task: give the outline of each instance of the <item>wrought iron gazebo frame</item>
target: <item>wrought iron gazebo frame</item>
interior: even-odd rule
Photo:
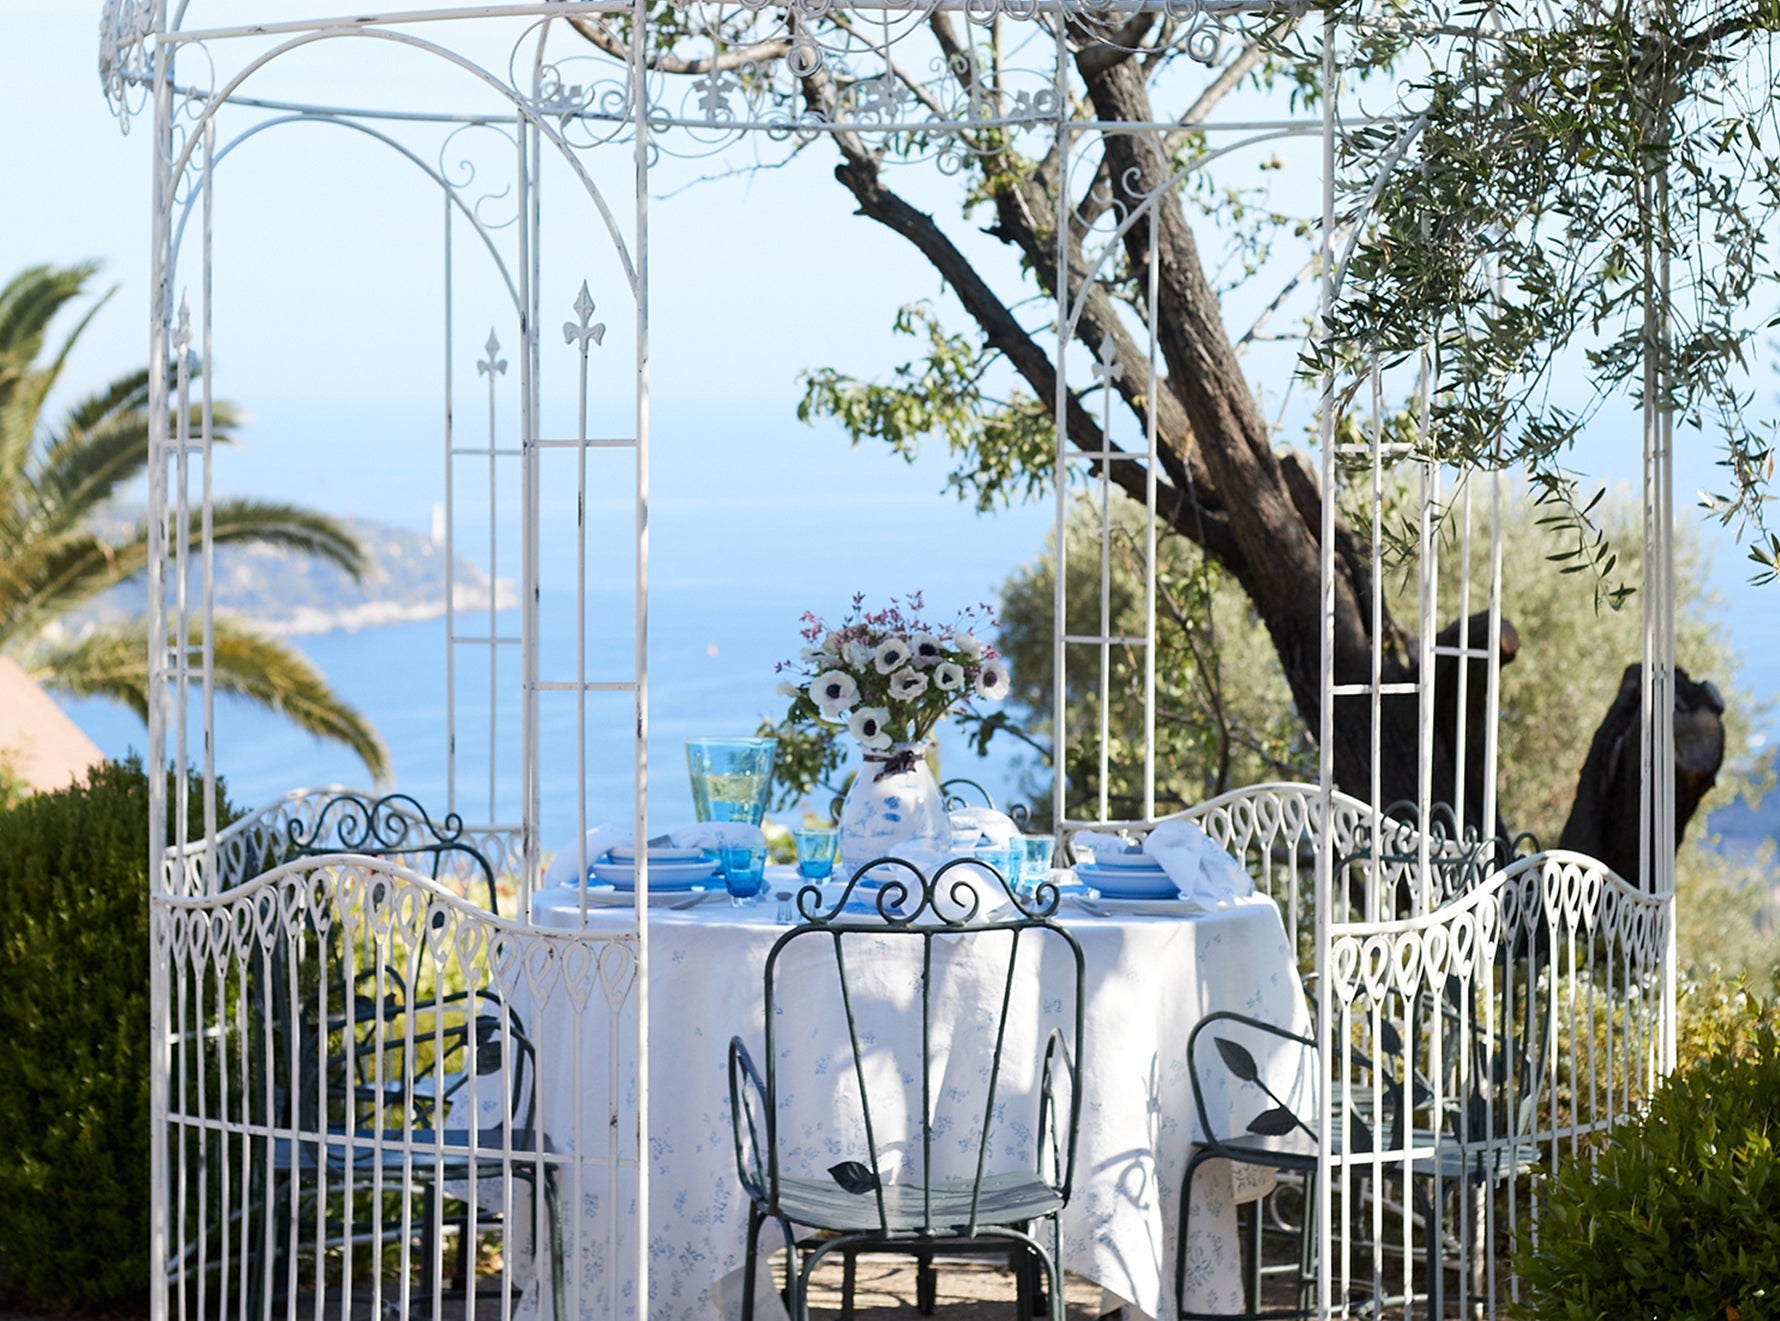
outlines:
[[[254,1200],[275,1157],[311,1143],[321,1191],[314,1208],[318,1310],[331,1283],[321,1265],[329,1173],[394,1181],[415,1171],[415,1137],[346,1104],[343,1136],[280,1118],[271,1080],[262,1103],[235,1097],[221,1069],[238,1065],[296,1088],[307,1068],[271,1057],[287,1042],[247,1030],[248,1003],[258,995],[266,1022],[316,996],[328,1022],[329,986],[299,989],[295,951],[366,941],[371,1002],[387,1004],[398,968],[470,969],[510,997],[562,995],[576,1023],[604,1003],[612,1142],[605,1152],[499,1151],[576,1188],[599,1177],[615,1203],[626,1180],[635,1226],[649,1224],[648,865],[639,861],[632,921],[622,930],[545,928],[532,920],[546,842],[540,837],[541,703],[565,695],[576,707],[577,864],[586,875],[590,701],[628,698],[632,825],[649,835],[649,173],[677,136],[702,154],[760,134],[773,141],[848,133],[879,141],[901,134],[932,157],[967,150],[966,136],[1039,126],[1057,134],[1061,182],[1054,225],[1059,270],[1070,263],[1072,161],[1108,134],[1162,132],[1176,124],[1106,124],[1077,118],[1070,107],[1068,40],[1073,26],[1158,9],[1194,58],[1214,62],[1222,32],[1245,17],[1286,12],[1276,0],[865,0],[849,9],[883,24],[883,42],[850,30],[838,49],[823,49],[824,0],[777,9],[745,1],[758,39],[792,68],[863,60],[839,117],[789,111],[758,94],[771,61],[713,71],[676,101],[647,63],[647,0],[485,4],[200,27],[187,23],[193,0],[107,0],[101,66],[108,94],[127,124],[144,109],[153,144],[152,297],[150,310],[150,763],[188,765],[197,744],[203,838],[189,837],[188,784],[152,776],[154,1317],[206,1312],[205,1291],[261,1298],[270,1313],[275,1265],[286,1272],[294,1317],[299,1238],[275,1252],[273,1220]],[[488,803],[483,820],[470,807],[464,729],[453,705],[443,734],[449,788],[445,809],[498,867],[511,869],[519,911],[512,919],[480,909],[397,861],[342,850],[262,870],[259,844],[312,817],[325,794],[288,801],[225,830],[217,818],[213,678],[211,204],[218,165],[248,139],[291,122],[325,122],[379,140],[438,184],[443,201],[445,282],[452,286],[455,235],[488,255],[512,304],[512,367],[492,329],[467,386],[488,388],[485,444],[456,430],[458,345],[449,294],[444,320],[446,564],[455,564],[458,460],[487,461],[491,578],[498,566],[496,492],[511,467],[520,527],[520,633],[502,636],[493,606],[485,622],[460,619],[447,581],[446,689],[466,655],[486,660],[489,688]],[[1370,1182],[1371,1191],[1318,1201],[1318,1308],[1325,1316],[1392,1292],[1384,1276],[1387,1183],[1409,1190],[1454,1142],[1467,1161],[1532,1141],[1556,1163],[1674,1065],[1672,419],[1662,406],[1662,326],[1650,335],[1644,393],[1643,864],[1634,879],[1576,855],[1492,857],[1464,887],[1436,879],[1467,833],[1488,838],[1494,818],[1501,634],[1501,474],[1460,477],[1461,619],[1472,614],[1472,569],[1487,580],[1488,643],[1437,644],[1440,466],[1399,452],[1375,424],[1359,446],[1337,444],[1337,380],[1325,374],[1318,409],[1323,491],[1347,461],[1364,463],[1376,511],[1384,473],[1401,461],[1420,476],[1420,674],[1456,659],[1462,709],[1474,661],[1487,675],[1482,817],[1442,836],[1428,770],[1434,730],[1432,683],[1386,684],[1379,668],[1385,642],[1374,628],[1369,681],[1337,682],[1334,654],[1335,499],[1323,499],[1321,729],[1329,732],[1361,698],[1376,744],[1381,701],[1410,688],[1418,703],[1422,787],[1399,828],[1375,783],[1369,802],[1335,787],[1331,739],[1323,738],[1318,786],[1258,786],[1185,813],[1261,871],[1298,934],[1300,874],[1311,853],[1315,997],[1333,1081],[1320,1114],[1326,1136],[1364,1108],[1333,1042],[1387,1036],[1392,1016],[1427,1051],[1432,1129],[1393,1151],[1324,1141],[1317,1171],[1322,1188]],[[1071,666],[1085,648],[1100,697],[1098,811],[1055,823],[1060,839],[1085,827],[1143,833],[1158,817],[1155,760],[1159,420],[1149,409],[1139,441],[1083,451],[1068,440],[1067,413],[1116,363],[1088,360],[1076,330],[1086,299],[1057,279],[1055,745],[1066,746]],[[321,42],[375,41],[452,64],[492,103],[468,111],[372,103],[344,108],[256,93],[259,71]],[[1318,306],[1326,319],[1344,280],[1359,226],[1338,227],[1335,159],[1343,123],[1341,25],[1325,19],[1321,112],[1316,117],[1196,122],[1221,144],[1115,218],[1119,230],[1152,222],[1157,198],[1232,151],[1298,136],[1320,140],[1323,169]],[[935,9],[984,25],[1021,24],[1054,62],[1013,100],[976,94],[946,102],[892,71],[891,47]],[[613,449],[634,458],[632,613],[627,663],[596,674],[587,641],[589,455]],[[549,672],[540,641],[540,475],[544,454],[574,456],[580,507],[573,670]],[[1532,1122],[1441,1132],[1441,1112],[1476,1080],[1442,1052],[1483,1050],[1485,1071],[1515,1012],[1542,1021]],[[572,178],[576,205],[610,244],[608,281],[583,280],[571,299],[544,291],[541,184],[549,170]],[[1111,461],[1145,459],[1142,636],[1122,636],[1111,613]],[[506,140],[514,212],[503,233],[444,165],[431,163],[403,135],[494,128]],[[1142,810],[1118,817],[1106,796],[1115,651],[1142,653]],[[1101,510],[1099,627],[1068,630],[1065,557],[1074,473]],[[1517,1225],[1522,1204],[1461,1199],[1459,1296],[1493,1312],[1502,1299],[1493,1255],[1497,1217]],[[628,435],[589,430],[589,354],[607,340],[598,305],[631,351],[635,409]],[[1403,1295],[1413,1301],[1444,1290],[1439,1190],[1420,1219],[1400,1209]],[[629,21],[604,77],[577,83],[547,44],[571,17]],[[575,434],[543,426],[540,381],[553,316],[578,384]],[[519,748],[504,778],[500,738],[502,656],[518,648]],[[505,72],[450,43],[468,30],[519,30]],[[1133,317],[1154,378],[1155,264]],[[622,1243],[647,1298],[648,1236],[606,1231],[615,1261]],[[584,164],[628,159],[628,210]],[[1369,1273],[1336,1217],[1371,1218]],[[517,387],[517,444],[504,443],[503,377]],[[1420,1294],[1410,1277],[1418,1241],[1438,1281]],[[358,981],[337,986],[350,1038]],[[1351,909],[1340,896],[1358,866],[1369,878]],[[196,263],[197,312],[179,276],[182,258]],[[1071,802],[1058,756],[1053,801]],[[504,813],[502,786],[517,783],[517,813]],[[1418,130],[1413,114],[1397,121],[1406,148]],[[1104,390],[1104,434],[1113,434],[1111,389]],[[610,1314],[623,1310],[617,1292],[598,1295]],[[634,1071],[620,1061],[621,1041],[634,1045]]]

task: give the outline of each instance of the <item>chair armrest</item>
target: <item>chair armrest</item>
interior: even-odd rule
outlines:
[[[767,1114],[767,1096],[764,1082],[741,1038],[737,1036],[731,1039],[729,1050],[729,1082],[733,1131],[738,1175],[749,1194],[757,1200],[766,1201],[766,1179],[762,1156],[761,1126]]]
[[[1051,1156],[1053,1183],[1067,1200],[1072,1183],[1079,1112],[1079,1091],[1077,1067],[1061,1029],[1053,1028],[1047,1040],[1042,1068],[1038,1133],[1038,1147],[1040,1162],[1048,1148]],[[1060,1123],[1056,1113],[1059,1073],[1068,1088],[1068,1110],[1066,1118]]]

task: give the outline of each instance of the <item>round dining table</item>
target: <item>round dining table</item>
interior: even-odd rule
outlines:
[[[653,895],[649,915],[648,1029],[650,1070],[646,1153],[622,1137],[635,1118],[634,1016],[617,1012],[596,1032],[590,1015],[519,1005],[537,1049],[537,1116],[546,1141],[554,1152],[604,1149],[614,1156],[596,1176],[575,1165],[557,1194],[565,1317],[643,1316],[660,1321],[740,1316],[748,1203],[738,1171],[730,1108],[728,1043],[739,1036],[759,1061],[764,1040],[763,979],[768,953],[787,929],[776,894],[801,885],[790,868],[768,868],[766,896],[750,906],[732,906],[727,896]],[[1295,957],[1275,903],[1261,895],[1227,899],[1208,912],[1179,902],[1115,905],[1066,892],[1054,916],[1076,940],[1083,954],[1083,1029],[1078,1054],[1081,1101],[1074,1186],[1063,1216],[1063,1265],[1103,1290],[1105,1310],[1172,1318],[1181,1179],[1199,1128],[1187,1062],[1188,1035],[1206,1013],[1233,1010],[1305,1036],[1309,1020]],[[1196,1175],[1185,1274],[1189,1308],[1237,1313],[1244,1309],[1236,1205],[1272,1186],[1263,1170],[1214,1160]],[[635,923],[629,895],[550,886],[531,898],[535,925],[591,935]],[[1292,1043],[1256,1034],[1245,1039],[1273,1093],[1307,1116],[1314,1113],[1314,1070]],[[1233,1133],[1270,1102],[1218,1070],[1202,1070],[1202,1088],[1212,1125]],[[648,1301],[637,1298],[638,1173],[647,1170]],[[813,1140],[825,1127],[820,1086],[805,1087],[797,1122]],[[551,1318],[551,1271],[539,1270],[518,1311]],[[784,1315],[762,1269],[756,1316]],[[833,1031],[845,1040],[847,1023],[837,1015]],[[769,1225],[761,1249],[776,1246]]]

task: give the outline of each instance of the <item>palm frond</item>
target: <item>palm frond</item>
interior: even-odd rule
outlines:
[[[120,286],[114,285],[96,300],[64,338],[55,356],[48,365],[32,371],[26,383],[28,393],[20,396],[20,409],[28,408],[33,416],[41,414],[42,404],[59,380],[69,357],[83,334],[98,314],[117,292]]]
[[[101,389],[87,394],[75,402],[65,413],[62,426],[62,437],[75,437],[97,428],[109,420],[124,415],[139,413],[147,406],[150,373],[144,366],[117,378]],[[65,438],[60,444],[69,443]]]
[[[43,347],[48,325],[65,305],[80,294],[96,267],[87,264],[63,268],[40,266],[21,271],[0,293],[0,496],[19,474],[28,458],[43,400],[74,340],[90,319],[91,313],[78,325],[49,369],[33,366]]]
[[[87,523],[122,485],[137,477],[147,464],[149,431],[147,414],[141,409],[126,406],[104,412],[94,399],[75,406],[93,420],[81,430],[70,424],[50,445],[28,475],[33,500],[16,499],[18,512],[16,536],[57,535]],[[238,411],[227,403],[212,403],[212,436],[216,442],[228,444],[239,421]],[[190,423],[194,436],[200,430],[200,411],[193,408]]]
[[[139,524],[128,537],[109,543],[80,528],[30,539],[16,546],[0,546],[0,652],[18,649],[54,622],[116,584],[136,578],[148,564],[147,525]],[[333,518],[298,507],[249,499],[218,502],[213,510],[213,538],[217,546],[241,541],[269,545],[313,555],[333,563],[358,580],[370,564],[358,539]],[[187,546],[194,552],[201,548],[202,528],[196,516],[191,521]]]
[[[142,573],[147,561],[146,538],[139,528],[138,535],[114,546],[83,529],[54,536],[35,537],[19,545],[6,547],[0,558],[0,652],[17,650],[61,618],[109,588]]]
[[[15,356],[28,362],[34,359],[41,350],[47,327],[61,308],[83,291],[86,282],[98,269],[97,263],[88,262],[66,267],[42,265],[27,268],[14,277],[0,292],[0,355]]]
[[[242,697],[284,716],[319,739],[343,745],[358,755],[376,782],[383,785],[389,778],[388,752],[374,726],[330,688],[324,676],[295,649],[236,620],[221,617],[214,624],[213,675],[217,692]],[[35,648],[24,661],[26,670],[46,687],[72,696],[109,698],[123,703],[147,720],[148,648],[146,622],[138,619],[99,629],[67,647]],[[190,641],[197,645],[202,635],[194,628]]]
[[[94,534],[93,518],[120,487],[140,474],[148,462],[150,373],[141,369],[117,378],[67,409],[58,430],[43,427],[42,408],[82,334],[111,295],[107,293],[85,312],[48,362],[40,364],[50,324],[66,305],[83,293],[95,265],[35,266],[18,273],[0,292],[0,652],[30,654],[49,682],[67,692],[110,696],[145,714],[146,624],[106,626],[67,646],[44,641],[59,620],[113,586],[140,577],[148,567],[148,527],[140,523],[115,543]],[[374,729],[328,689],[325,681],[299,653],[241,624],[218,620],[216,626],[215,673],[220,691],[241,694],[284,713],[309,731],[352,747],[379,779],[387,773],[387,757]],[[337,521],[290,504],[230,499],[214,504],[211,523],[215,543],[256,542],[320,558],[359,580],[369,565],[359,541]],[[211,436],[226,443],[241,417],[229,404],[213,401]],[[203,523],[192,518],[188,547],[201,548]],[[202,404],[191,408],[192,431],[201,429]]]
[[[213,510],[213,529],[216,542],[256,541],[325,559],[359,582],[371,565],[362,544],[345,526],[333,518],[298,506],[246,499],[216,501]]]

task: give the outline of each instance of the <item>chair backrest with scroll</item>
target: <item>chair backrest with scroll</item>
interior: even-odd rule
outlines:
[[[1082,1031],[1083,954],[1071,934],[1052,919],[1060,896],[1048,883],[1020,898],[995,867],[960,857],[927,874],[908,862],[884,860],[875,884],[861,872],[839,900],[824,906],[819,889],[799,894],[800,921],[773,945],[765,970],[764,1134],[757,1132],[767,1204],[775,1208],[788,1181],[831,1181],[853,1197],[852,1224],[899,1238],[972,1233],[996,1222],[995,1189],[1036,1178],[1066,1200],[1072,1182],[1080,1093],[1075,1074]]]
[[[398,793],[374,799],[351,792],[330,796],[310,817],[290,820],[284,846],[286,857],[311,856],[332,853],[356,853],[393,860],[431,876],[435,881],[456,881],[491,913],[499,912],[495,872],[487,857],[466,836],[464,822],[453,812],[436,822],[415,799]]]

